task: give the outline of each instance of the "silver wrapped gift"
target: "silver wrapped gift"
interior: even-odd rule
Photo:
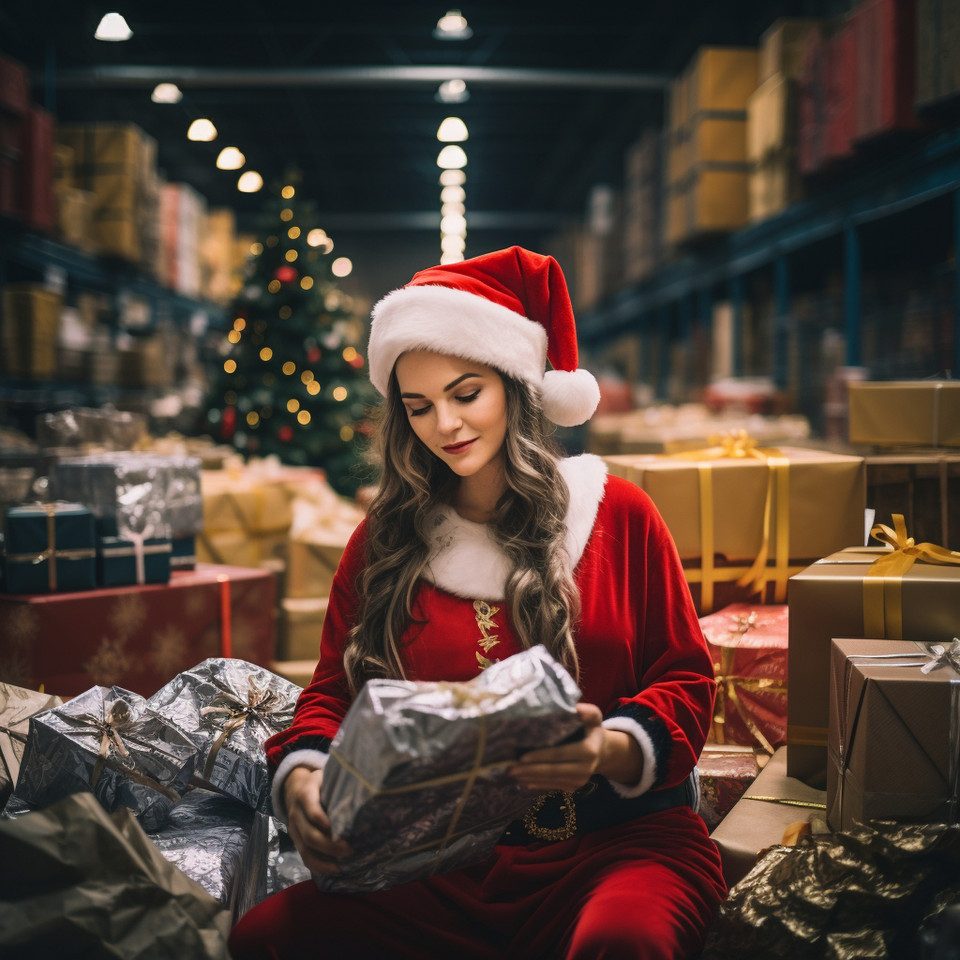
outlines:
[[[60,459],[52,468],[50,479],[50,496],[55,500],[69,491],[72,499],[87,505],[97,518],[103,535],[112,536],[132,534],[163,537],[181,537],[195,535],[203,530],[203,508],[199,458],[183,456],[163,456],[145,453],[121,452]]]
[[[254,808],[265,809],[269,798],[269,782],[263,741],[290,726],[296,703],[302,688],[260,666],[239,659],[210,658],[177,676],[148,700],[152,708],[188,732],[200,747],[196,774],[199,782],[219,790]]]
[[[166,822],[170,810],[185,791],[195,768],[198,747],[183,730],[148,707],[145,698],[122,688],[96,686],[61,705],[31,718],[17,785],[12,798],[32,808],[42,808],[66,796],[81,791],[91,791],[109,812],[122,805],[131,809],[146,831],[160,829]]]
[[[360,690],[332,744],[322,783],[321,799],[330,819],[333,837],[349,842],[354,852],[341,862],[342,874],[314,877],[321,889],[343,892],[373,891],[455,869],[489,855],[507,825],[530,804],[534,796],[505,773],[521,754],[578,737],[584,729],[575,708],[580,695],[575,682],[541,645],[493,664],[474,680],[459,683],[371,680]]]
[[[218,793],[198,788],[190,790],[170,811],[167,823],[162,829],[146,833],[166,859],[199,884],[213,897],[227,907],[234,895],[234,884],[240,875],[254,814],[248,807]]]

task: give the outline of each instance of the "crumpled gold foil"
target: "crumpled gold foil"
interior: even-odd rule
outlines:
[[[798,960],[914,960],[924,956],[918,931],[951,904],[960,903],[960,825],[902,824],[875,821],[848,832],[802,837],[796,846],[771,846],[746,877],[733,887],[717,913],[702,954],[702,960],[717,960],[782,957]]]

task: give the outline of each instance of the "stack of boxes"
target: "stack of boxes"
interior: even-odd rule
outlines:
[[[749,166],[747,154],[747,103],[757,86],[758,54],[753,48],[704,47],[700,49],[689,66],[675,82],[671,91],[667,157],[667,192],[666,241],[671,248],[712,234],[738,229],[749,220]]]
[[[661,223],[662,139],[660,132],[652,128],[647,130],[639,140],[628,148],[624,170],[623,211],[624,280],[628,284],[639,282],[649,276],[659,265],[663,256],[661,243],[662,231]]]
[[[916,0],[916,102],[924,108],[936,108],[948,105],[960,95],[960,59],[955,55],[960,41],[960,4],[941,0]]]
[[[801,73],[803,52],[809,35],[817,28],[817,20],[779,20],[760,39],[758,86],[749,98],[747,106],[747,146],[748,158],[753,166],[750,178],[750,220],[760,220],[776,214],[801,198],[802,192],[797,160],[797,85]]]

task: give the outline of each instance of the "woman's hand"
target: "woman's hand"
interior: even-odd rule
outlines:
[[[507,772],[528,789],[540,792],[558,790],[572,792],[585,784],[593,774],[600,774],[621,783],[631,784],[639,781],[643,771],[643,758],[637,741],[627,733],[602,728],[602,713],[596,705],[580,703],[576,708],[585,726],[585,736],[577,742],[530,752],[521,757]]]
[[[328,874],[341,872],[338,861],[352,852],[350,846],[343,841],[334,841],[331,836],[329,819],[320,801],[320,788],[323,776],[322,770],[296,766],[287,776],[283,786],[283,790],[287,813],[288,831],[305,864],[313,873]]]

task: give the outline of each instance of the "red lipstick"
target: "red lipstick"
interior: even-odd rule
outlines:
[[[478,438],[473,438],[473,439],[465,441],[444,446],[442,448],[446,453],[454,455],[466,452]]]

